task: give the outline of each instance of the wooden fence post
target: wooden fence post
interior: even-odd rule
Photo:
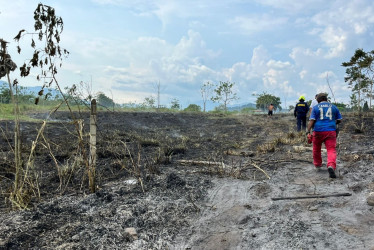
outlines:
[[[95,181],[96,158],[96,141],[97,121],[97,116],[96,99],[93,99],[91,102],[90,124],[90,145],[89,166],[89,174],[88,172],[89,178],[89,184],[91,192],[95,192],[96,188]]]

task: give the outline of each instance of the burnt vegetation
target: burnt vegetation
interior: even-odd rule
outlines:
[[[304,133],[295,133],[295,122],[291,114],[277,114],[270,120],[263,114],[227,113],[227,104],[237,96],[230,90],[234,83],[222,82],[214,100],[223,103],[225,113],[201,113],[197,107],[190,107],[196,112],[148,112],[144,111],[114,112],[114,102],[107,101],[113,108],[100,109],[93,121],[87,108],[94,97],[89,93],[84,99],[75,84],[66,95],[60,88],[56,75],[62,61],[69,53],[59,45],[63,28],[63,21],[50,6],[39,4],[34,13],[35,32],[21,30],[14,38],[17,43],[18,53],[22,53],[21,44],[23,37],[31,37],[32,56],[19,67],[20,77],[28,77],[33,70],[37,70],[36,79],[45,81],[35,100],[35,105],[48,96],[43,90],[53,85],[59,90],[61,97],[59,105],[47,113],[30,111],[22,114],[33,121],[20,120],[21,113],[18,104],[18,80],[10,81],[9,74],[14,72],[17,68],[7,51],[8,42],[1,40],[1,77],[8,77],[10,96],[9,100],[14,106],[14,120],[1,120],[0,163],[0,204],[2,224],[0,230],[0,248],[11,249],[29,248],[82,249],[116,248],[137,249],[164,249],[171,248],[181,241],[179,237],[192,240],[198,230],[193,227],[198,218],[208,215],[217,208],[208,193],[220,182],[241,180],[249,188],[243,192],[238,187],[238,193],[248,193],[253,204],[237,205],[217,215],[232,228],[231,222],[250,235],[250,240],[245,238],[246,245],[257,249],[269,243],[265,236],[256,241],[257,231],[263,229],[284,239],[288,248],[307,248],[314,237],[313,225],[289,213],[294,210],[298,216],[306,207],[312,211],[318,205],[330,207],[323,202],[309,204],[283,205],[273,204],[267,207],[271,193],[281,193],[287,189],[287,185],[296,185],[292,191],[315,194],[324,185],[329,185],[328,181],[312,179],[309,185],[302,167],[312,165],[311,145],[307,143]],[[372,112],[362,112],[359,107],[356,112],[344,113],[337,146],[339,164],[344,166],[338,174],[338,181],[344,184],[345,177],[352,182],[347,188],[358,195],[374,191],[371,171],[373,159],[373,132],[371,128],[374,121]],[[355,67],[357,60],[345,65],[352,68],[350,82],[359,84],[362,71]],[[338,232],[347,231],[352,237],[352,225],[339,224]],[[201,240],[197,239],[193,246],[197,247],[209,240],[210,235]],[[313,235],[305,241],[298,240],[304,231]],[[97,128],[94,148],[92,141],[92,124]],[[329,248],[329,240],[325,237],[319,247]],[[222,233],[215,232],[212,242],[218,246],[215,237],[222,238]],[[212,86],[207,83],[202,90],[204,96]],[[137,235],[127,233],[129,228],[136,228]],[[212,228],[220,228],[222,224],[214,222]],[[266,106],[268,100],[264,100],[258,106]],[[285,213],[291,220],[282,221]],[[273,225],[270,231],[262,225]],[[361,89],[356,93],[361,101]],[[270,96],[265,93],[260,96],[266,99]],[[58,110],[64,105],[67,111]],[[230,243],[234,236],[224,241]],[[316,175],[309,170],[309,177]],[[333,206],[345,206],[334,202]],[[369,214],[367,222],[373,221]],[[368,240],[363,238],[364,246]],[[269,214],[264,214],[263,207]]]

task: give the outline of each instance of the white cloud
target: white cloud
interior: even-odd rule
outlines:
[[[330,71],[326,71],[324,72],[323,72],[319,74],[318,73],[318,78],[322,79],[326,79],[329,78],[327,79],[335,78],[336,76],[334,72]]]
[[[310,50],[312,49],[307,48],[295,47],[295,49],[294,47],[289,55],[290,58],[293,59],[295,68],[299,69],[300,72],[306,71],[310,74],[309,75],[313,72],[318,71],[322,64],[323,66],[324,64],[325,58],[325,54],[322,49]],[[298,76],[303,78],[300,79],[306,80],[305,76],[307,75],[303,74]]]
[[[326,45],[330,48],[328,52],[325,56],[327,58],[332,58],[337,57],[341,55],[345,52],[346,48],[347,35],[345,31],[343,29],[330,26],[328,26],[320,36],[322,41],[324,41]]]
[[[276,0],[278,1],[270,0],[256,0],[259,4],[269,6],[273,8],[280,9],[284,10],[290,13],[296,14],[301,11],[308,11],[320,8],[321,5],[325,7],[326,2],[323,0],[305,0],[301,1],[289,0]]]
[[[228,22],[232,26],[232,28],[237,29],[239,28],[244,34],[250,35],[257,32],[268,31],[286,24],[288,19],[285,17],[275,17],[271,15],[265,14],[261,15],[255,14],[257,15],[245,16],[238,16]]]
[[[289,70],[291,69],[286,70],[282,70],[271,68],[263,75],[263,82],[266,88],[270,90],[272,92],[276,92],[275,94],[278,96],[286,94],[292,94],[294,91],[293,87],[289,84],[289,80],[293,72]]]
[[[122,4],[123,0],[92,0],[92,2],[99,4],[105,5],[107,4],[114,5],[118,5]]]
[[[273,60],[264,46],[259,46],[253,49],[253,54],[250,63],[242,62],[236,63],[229,68],[223,70],[223,74],[224,78],[232,82],[235,82],[240,89],[242,94],[241,98],[248,98],[248,93],[259,92],[265,91],[278,95],[289,95],[295,90],[290,83],[290,79],[293,79],[295,74],[294,67],[289,61]]]
[[[251,59],[251,64],[253,65],[257,65],[261,66],[265,64],[268,59],[269,61],[270,57],[269,52],[266,50],[264,46],[261,45],[256,47],[253,50],[253,55]]]
[[[271,58],[268,51],[266,50],[264,46],[260,45],[260,46],[254,48],[253,50],[253,54],[250,62],[252,71],[251,74],[255,76],[260,77],[266,72],[267,68],[266,64]]]
[[[329,73],[331,86],[338,96],[349,96],[350,91],[344,82],[344,70],[340,68],[341,62],[348,60],[356,48],[372,49],[374,17],[374,2],[367,0],[339,1],[310,0],[300,1],[289,0],[221,1],[177,0],[173,1],[161,0],[150,1],[144,0],[103,0],[81,1],[71,4],[72,0],[62,3],[46,0],[49,5],[57,7],[57,12],[64,19],[65,29],[62,35],[62,47],[72,52],[57,75],[67,84],[75,83],[93,77],[93,83],[97,89],[105,88],[109,90],[113,88],[114,95],[119,99],[121,95],[129,98],[138,95],[143,98],[154,92],[153,84],[159,81],[165,86],[164,97],[179,96],[193,100],[199,97],[199,86],[207,80],[214,82],[229,80],[235,82],[240,95],[244,98],[254,91],[260,93],[265,91],[294,98],[301,93],[313,93],[317,91],[326,91],[325,73]],[[0,27],[2,38],[11,41],[18,30],[26,25],[32,27],[32,13],[37,5],[31,1],[21,0],[3,1],[0,6]],[[97,16],[106,13],[104,24],[98,25],[91,21]]]
[[[223,69],[222,74],[223,79],[224,81],[237,82],[237,80],[242,79],[242,81],[248,80],[252,78],[251,71],[251,65],[248,64],[244,62],[238,62],[240,63],[235,63],[231,68]]]
[[[270,89],[271,89],[277,86],[278,80],[281,76],[281,72],[277,71],[273,69],[269,69],[267,73],[263,76],[263,79],[265,86],[266,87]]]
[[[308,48],[296,47],[295,48],[294,47],[289,55],[289,56],[298,63],[300,60],[301,59],[306,57],[309,58],[305,60],[309,60],[312,58],[317,58],[322,56],[323,54],[322,49],[318,49],[314,51]]]
[[[328,53],[326,54],[326,58],[332,58],[341,56],[347,49],[347,45],[352,39],[356,39],[355,36],[365,34],[369,29],[373,27],[374,21],[373,12],[374,14],[374,3],[370,1],[358,0],[354,1],[348,1],[343,4],[338,1],[326,6],[327,8],[315,14],[311,19],[313,23],[317,25],[309,32],[319,35],[324,44],[328,49]]]
[[[362,34],[366,32],[368,27],[365,24],[357,23],[355,24],[354,25],[354,30],[356,34]]]
[[[299,74],[300,78],[303,79],[304,79],[304,78],[307,74],[308,73],[307,70],[303,69],[305,70],[300,71]]]
[[[290,85],[289,81],[284,81],[280,83],[280,88],[282,89],[283,93],[284,94],[288,95],[292,95],[295,91],[293,87]]]
[[[217,53],[206,48],[206,44],[199,33],[189,30],[187,36],[181,38],[177,44],[173,45],[161,39],[152,37],[141,37],[134,41],[112,41],[108,40],[90,41],[89,49],[81,51],[81,56],[96,58],[101,54],[103,59],[102,64],[106,63],[106,66],[96,72],[100,77],[95,77],[94,84],[103,86],[121,91],[134,92],[146,91],[150,92],[154,91],[152,85],[159,81],[166,87],[165,94],[171,93],[177,89],[183,89],[180,93],[181,95],[193,91],[189,85],[195,86],[193,88],[199,89],[202,82],[206,79],[212,79],[217,80],[218,73],[202,62],[212,60],[217,57]],[[117,53],[117,60],[112,64],[108,64],[110,58],[114,57],[113,53]],[[96,49],[104,44],[107,45],[102,50]],[[94,65],[98,62],[92,62]]]
[[[281,69],[279,70],[289,68],[291,66],[290,62],[288,62],[276,61],[272,59],[273,60],[268,61],[267,64],[268,67],[272,68]]]
[[[216,56],[216,52],[215,54],[212,50],[207,49],[206,46],[205,41],[204,41],[199,33],[189,29],[188,33],[188,37],[183,37],[175,47],[173,53],[173,57],[177,59],[182,60],[188,58],[203,58],[205,57],[210,58]]]

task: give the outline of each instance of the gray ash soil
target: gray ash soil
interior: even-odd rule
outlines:
[[[373,116],[360,118],[345,114],[338,141],[338,179],[330,180],[326,169],[317,172],[312,165],[312,153],[302,134],[293,133],[296,123],[292,116],[277,114],[271,120],[261,115],[219,115],[175,113],[155,113],[141,112],[119,113],[103,112],[98,114],[97,177],[98,192],[89,193],[85,167],[79,156],[81,152],[70,113],[58,112],[50,117],[43,134],[51,146],[54,156],[65,175],[61,178],[49,151],[40,142],[35,151],[34,173],[38,174],[40,199],[30,195],[30,209],[11,211],[8,196],[14,178],[13,157],[9,147],[12,142],[13,123],[9,121],[0,121],[1,126],[6,135],[0,141],[0,185],[2,198],[0,202],[0,249],[374,249],[374,209],[367,204],[366,198],[370,192],[374,192],[373,158],[374,150]],[[27,159],[32,143],[42,122],[21,122],[23,159]],[[336,193],[352,193],[347,197],[337,197],[274,201],[270,198],[331,194]],[[291,135],[301,139],[297,143],[289,144],[279,140],[272,148],[275,139]],[[137,229],[138,239],[134,240],[124,233],[129,226]],[[84,117],[84,133],[87,140],[88,128],[88,113],[82,113],[80,117]],[[45,114],[35,113],[32,117],[46,120]],[[207,162],[224,162],[224,165],[205,164]],[[267,150],[260,149],[269,143]],[[134,175],[134,165],[139,170]],[[269,180],[261,170],[270,176]]]

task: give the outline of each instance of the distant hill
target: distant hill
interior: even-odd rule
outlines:
[[[26,87],[27,91],[29,91],[29,92],[34,94],[37,95],[38,93],[42,88],[42,86],[36,86],[32,87]],[[59,93],[59,91],[55,89],[51,88],[44,88],[44,94],[45,94],[50,92],[52,96],[52,97],[58,95]]]
[[[250,103],[246,103],[248,104],[243,104],[229,105],[227,109],[230,111],[239,111],[245,108],[252,108],[256,109],[256,104]]]
[[[27,94],[28,93],[35,95],[35,96],[39,94],[38,93],[42,88],[42,86],[25,87],[23,86],[26,89],[24,90]],[[53,97],[59,94],[59,91],[55,89],[51,88],[44,88],[44,94],[45,94],[50,92],[52,96]],[[8,83],[4,81],[0,80],[0,86],[1,86],[5,85],[8,89]]]

